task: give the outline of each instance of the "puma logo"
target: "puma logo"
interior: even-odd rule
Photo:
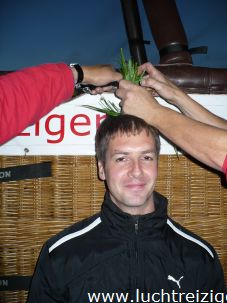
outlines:
[[[180,282],[184,277],[185,276],[181,276],[179,280],[176,280],[173,276],[169,275],[168,276],[168,280],[172,281],[176,283],[178,285],[179,289],[181,289]]]

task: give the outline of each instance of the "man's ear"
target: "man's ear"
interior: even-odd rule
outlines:
[[[100,179],[100,180],[105,181],[105,175],[104,166],[102,162],[100,161],[98,161],[98,175]]]

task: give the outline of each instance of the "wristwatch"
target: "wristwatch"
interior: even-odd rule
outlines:
[[[77,82],[75,83],[75,87],[76,87],[80,86],[80,82],[81,84],[84,78],[84,74],[83,71],[81,67],[78,63],[70,63],[69,66],[75,68],[75,69],[77,72]]]

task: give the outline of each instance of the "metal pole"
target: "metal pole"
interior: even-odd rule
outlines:
[[[125,24],[128,39],[130,51],[132,59],[140,65],[141,64],[147,62],[146,50],[145,49],[144,44],[149,42],[143,40],[143,34],[140,19],[139,11],[138,7],[137,2],[136,0],[121,0],[121,2]]]

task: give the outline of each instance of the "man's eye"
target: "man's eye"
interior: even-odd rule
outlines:
[[[121,162],[125,161],[126,158],[124,157],[118,157],[116,160],[116,162]]]
[[[148,161],[152,161],[153,159],[153,157],[151,156],[144,156],[144,160]]]

